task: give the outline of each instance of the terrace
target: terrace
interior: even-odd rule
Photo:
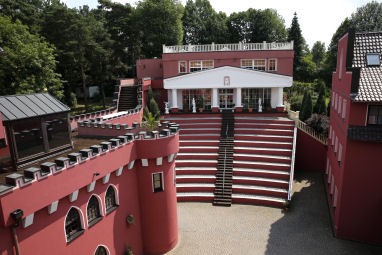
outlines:
[[[197,52],[202,52],[225,51],[257,51],[268,50],[266,51],[273,50],[293,50],[293,41],[289,42],[267,42],[265,41],[261,43],[247,43],[225,44],[215,44],[215,43],[203,45],[181,45],[169,46],[163,45],[163,53],[176,53]]]

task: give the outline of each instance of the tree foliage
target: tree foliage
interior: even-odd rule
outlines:
[[[322,81],[318,82],[319,90],[319,94],[316,102],[313,109],[313,113],[322,114],[326,115],[326,111],[325,96],[325,86]]]
[[[184,14],[182,18],[182,22],[184,31],[183,42],[186,44],[206,44],[214,42],[217,43],[223,43],[227,42],[227,33],[226,16],[223,12],[218,13],[214,10],[208,0],[196,0],[195,2],[192,0],[187,0],[184,10]]]
[[[329,124],[329,120],[328,116],[320,114],[315,114],[317,113],[313,114],[312,113],[311,117],[306,120],[305,123],[312,128],[317,132],[324,135],[328,135]]]
[[[304,94],[302,101],[301,110],[299,115],[299,119],[302,121],[304,121],[308,119],[312,114],[312,100],[311,95],[307,90]]]
[[[181,18],[183,14],[183,7],[178,0],[146,0],[138,2],[135,12],[135,25],[138,32],[139,38],[142,45],[141,52],[141,56],[146,58],[161,57],[162,49],[162,44],[171,45],[177,45],[182,43],[183,31]]]
[[[0,93],[3,95],[42,92],[47,91],[56,97],[61,99],[63,95],[62,82],[59,74],[55,72],[56,66],[55,53],[55,48],[37,35],[31,34],[26,26],[22,25],[20,21],[12,22],[10,18],[4,16],[0,16],[0,45],[7,54],[0,58]]]
[[[305,39],[303,38],[302,34],[298,20],[297,13],[294,13],[294,17],[293,17],[291,25],[288,31],[288,41],[293,41],[294,43],[294,62],[293,64],[294,76],[297,80],[301,80],[301,74],[300,69],[303,60]]]

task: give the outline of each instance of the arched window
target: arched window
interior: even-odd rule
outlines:
[[[98,246],[94,254],[95,255],[109,255],[109,253],[107,249],[103,246]]]
[[[67,241],[68,242],[72,241],[74,239],[84,232],[81,221],[81,216],[79,210],[73,207],[69,210],[69,211],[66,217],[65,222],[65,229]]]
[[[96,196],[93,195],[89,200],[87,208],[87,212],[88,226],[91,226],[98,222],[101,218],[100,206],[99,201]]]
[[[106,193],[105,200],[106,212],[108,213],[117,208],[117,206],[116,193],[115,189],[111,186],[109,186]]]

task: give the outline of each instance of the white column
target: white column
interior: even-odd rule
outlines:
[[[177,95],[177,89],[173,89],[171,90],[172,94],[172,104],[171,108],[178,108],[177,102],[178,104]]]
[[[278,101],[277,106],[280,107],[284,107],[283,96],[283,88],[281,87],[279,88],[278,89]]]
[[[212,91],[212,108],[217,108],[219,107],[218,100],[218,90],[217,88],[213,88]]]
[[[235,107],[242,107],[242,93],[241,88],[237,88],[236,91],[236,100]]]

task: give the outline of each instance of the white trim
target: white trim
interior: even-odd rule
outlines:
[[[343,99],[342,106],[342,119],[345,119],[346,118],[346,114],[347,100],[345,99]]]
[[[277,58],[270,58],[269,60],[268,58],[267,69],[269,72],[277,72],[277,65],[278,63]],[[269,65],[271,60],[274,60],[275,62],[275,70],[271,70],[269,69]]]
[[[160,174],[161,176],[161,183],[162,191],[166,190],[165,189],[164,184],[164,175],[163,171],[161,172],[156,172],[152,173],[152,179],[151,177],[152,181],[152,190],[153,194],[155,192],[154,189],[154,175],[156,174]]]
[[[341,115],[342,111],[341,113],[342,107],[342,97],[340,94],[338,104],[338,114]]]
[[[178,72],[179,74],[183,74],[187,73],[188,69],[188,64],[186,60],[181,60],[179,61],[178,62]],[[181,72],[180,69],[181,63],[185,63],[185,72]]]
[[[339,144],[338,159],[339,164],[342,160],[342,145],[340,142]]]
[[[188,63],[188,71],[189,73],[193,73],[197,72],[202,71],[204,67],[203,66],[203,61],[212,61],[212,67],[208,68],[207,67],[207,71],[209,69],[213,69],[215,65],[214,64],[214,60],[212,59],[206,59],[202,60],[189,60]],[[199,71],[195,71],[191,72],[190,67],[191,69],[191,62],[197,62],[199,61],[201,65],[201,69]]]
[[[106,245],[102,244],[99,244],[96,248],[93,254],[95,255],[99,247],[102,247],[106,249],[107,253],[107,255],[110,255],[111,254],[109,249]]]
[[[98,194],[93,193],[91,196],[90,195],[86,204],[86,221],[88,226],[87,227],[89,228],[88,216],[87,212],[89,204],[90,199],[94,196],[96,197],[98,201],[98,204],[100,215],[102,218],[105,214],[103,206],[102,200]]]
[[[77,210],[80,214],[80,218],[81,226],[82,230],[85,230],[85,226],[86,224],[84,219],[84,215],[82,211],[79,207],[75,206],[71,206],[68,210],[65,216],[64,221],[64,234],[66,242],[67,244],[68,242],[68,241],[66,233],[66,219],[70,210],[73,208]]]
[[[266,72],[262,71],[250,70],[237,67],[228,66],[224,66],[197,72],[195,72],[164,79],[164,88],[168,90],[173,89],[202,89],[211,88],[209,89],[218,88],[253,88],[292,87],[293,77],[289,76]],[[225,87],[224,86],[224,76],[230,76],[230,85]]]
[[[135,160],[134,160],[128,163],[128,170],[131,170],[134,166]]]

